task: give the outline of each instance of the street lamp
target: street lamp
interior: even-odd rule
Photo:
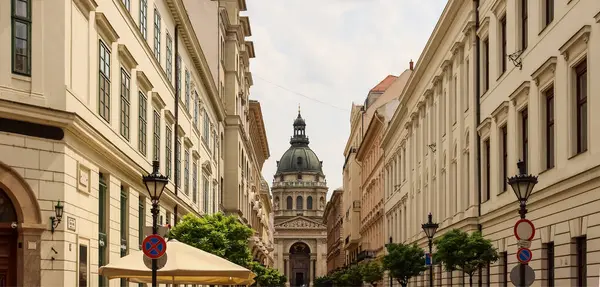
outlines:
[[[153,172],[147,176],[143,176],[143,181],[149,194],[152,204],[152,208],[151,210],[153,222],[152,227],[152,234],[157,234],[158,229],[157,222],[158,215],[159,211],[159,200],[162,194],[164,189],[168,182],[168,177],[162,175],[159,171],[159,161],[153,161]],[[155,287],[157,286],[157,260],[152,258],[152,286]]]
[[[434,286],[433,271],[433,255],[432,251],[433,243],[433,238],[439,226],[439,224],[433,222],[432,219],[432,215],[430,212],[428,215],[428,222],[423,224],[422,223],[422,228],[428,238],[428,244],[429,248],[430,260],[431,260],[429,268],[430,274],[429,273],[430,281],[430,286],[432,287]]]
[[[525,167],[525,163],[523,161],[519,161],[517,164],[519,170],[519,174],[514,176],[507,179],[507,183],[510,184],[520,204],[519,214],[521,219],[525,219],[527,211],[526,204],[531,194],[534,187],[538,182],[537,177],[526,173]],[[520,286],[525,286],[525,264],[520,264]]]
[[[537,177],[526,173],[525,168],[525,164],[523,161],[519,161],[517,164],[519,170],[519,174],[514,176],[507,179],[507,183],[511,186],[516,196],[519,201],[520,205],[519,213],[521,218],[524,219],[527,212],[526,204],[531,194],[534,187],[538,182]]]

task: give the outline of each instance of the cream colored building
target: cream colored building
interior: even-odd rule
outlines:
[[[306,123],[298,110],[298,115],[294,122],[294,133],[290,140],[290,147],[277,162],[277,170],[274,176],[272,186],[274,213],[275,267],[288,278],[288,286],[303,286],[312,285],[315,278],[326,274],[327,250],[327,230],[323,220],[326,202],[327,184],[322,168],[322,163],[314,152],[309,148],[309,139],[306,134]]]
[[[344,152],[345,161],[343,167],[343,178],[342,209],[344,216],[342,231],[343,241],[343,248],[345,255],[347,265],[363,259],[375,249],[379,247],[379,239],[372,243],[370,238],[361,238],[362,235],[368,233],[377,233],[376,229],[371,226],[375,221],[369,222],[363,222],[363,219],[369,217],[371,212],[378,205],[368,201],[364,201],[367,191],[363,192],[364,180],[366,175],[369,171],[362,171],[363,165],[357,156],[358,151],[365,137],[365,133],[376,110],[389,101],[393,101],[393,97],[383,97],[385,91],[396,81],[398,77],[391,75],[387,75],[383,80],[370,90],[363,105],[352,104],[350,119],[350,134]],[[363,210],[363,203],[367,204],[367,210]],[[378,216],[376,221],[381,220]],[[371,248],[372,245],[377,247]]]
[[[333,191],[333,193],[326,205],[323,218],[323,222],[327,227],[327,275],[345,266],[345,253],[343,250],[342,225],[343,226],[342,198],[343,190],[339,188]]]
[[[510,187],[504,184],[506,178],[517,174],[516,161],[524,159],[528,172],[540,177],[528,204],[528,217],[536,225],[537,231],[532,243],[533,259],[530,265],[536,272],[536,281],[533,286],[560,286],[597,286],[600,266],[592,257],[600,247],[598,243],[600,208],[594,203],[600,196],[596,166],[600,161],[596,156],[599,137],[594,131],[599,121],[593,112],[597,103],[586,98],[600,89],[593,73],[600,63],[593,55],[600,49],[600,19],[600,2],[593,0],[565,1],[533,1],[484,0],[478,1],[449,1],[430,38],[405,89],[399,94],[400,102],[383,140],[387,179],[385,184],[387,233],[395,242],[416,242],[425,248],[426,240],[421,228],[429,211],[440,225],[436,238],[454,227],[469,231],[481,229],[485,237],[491,240],[500,254],[500,260],[475,277],[484,286],[505,286],[511,269],[516,265],[516,240],[513,235],[513,225],[518,218],[516,198]],[[435,267],[436,286],[460,285],[466,282],[462,274],[445,272]],[[413,281],[425,285],[427,272]]]
[[[47,1],[12,0],[0,2],[0,22],[5,32],[0,35],[0,58],[0,71],[0,203],[4,211],[0,217],[0,252],[11,256],[0,258],[0,281],[22,286],[119,286],[119,279],[108,282],[96,275],[99,266],[137,249],[144,235],[143,227],[151,224],[150,201],[140,178],[151,171],[151,160],[160,160],[160,172],[171,179],[161,198],[159,224],[175,224],[184,214],[193,213],[199,215],[218,212],[223,182],[229,178],[223,173],[224,155],[238,152],[237,141],[230,152],[223,146],[226,116],[225,93],[220,93],[209,64],[219,59],[207,59],[190,20],[197,18],[187,14],[182,0],[80,0],[58,1],[49,6]],[[63,219],[52,233],[50,218],[59,199],[64,206]],[[179,102],[174,98],[178,90]]]

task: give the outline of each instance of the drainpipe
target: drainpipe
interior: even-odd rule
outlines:
[[[177,145],[179,134],[178,129],[179,101],[179,76],[179,63],[178,59],[179,55],[178,51],[179,25],[176,23],[175,28],[174,42],[175,41],[174,47],[175,53],[175,100],[174,104],[175,112],[174,116],[175,118],[174,137],[175,155],[177,156],[180,152],[178,144]],[[179,176],[178,172],[175,172],[175,177],[174,187],[175,185],[174,193],[177,198],[179,185],[178,184]],[[175,203],[174,210],[174,227],[177,223],[178,219],[178,207]],[[179,172],[180,166],[176,166],[177,169]]]
[[[475,58],[476,56],[475,79],[476,87],[474,95],[476,101],[476,105],[475,114],[477,126],[480,124],[481,120],[480,109],[480,91],[481,87],[480,72],[480,41],[479,37],[476,32],[475,37]],[[478,221],[481,216],[481,205],[482,201],[481,194],[481,173],[478,168],[476,168],[477,188],[478,210]],[[479,17],[480,19],[479,10],[480,0],[473,0],[473,9],[475,17],[475,31],[479,30]],[[476,167],[481,167],[481,155],[480,151],[481,147],[481,137],[477,132],[476,143],[477,163]],[[479,273],[478,280],[478,286],[482,287],[482,268],[479,268],[478,273]],[[478,231],[482,232],[482,225],[478,222]]]

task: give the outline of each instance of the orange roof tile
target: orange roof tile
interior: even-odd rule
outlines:
[[[386,92],[384,91],[388,89],[395,80],[398,77],[393,75],[389,75],[379,83],[373,88],[369,91],[372,92]]]

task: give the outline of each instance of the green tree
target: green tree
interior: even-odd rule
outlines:
[[[253,233],[253,230],[240,222],[235,216],[226,216],[221,213],[211,215],[206,215],[202,217],[198,217],[192,214],[185,215],[180,222],[171,229],[168,237],[179,241],[224,258],[236,264],[243,266],[248,266],[251,258],[248,242]]]
[[[335,272],[332,277],[333,277],[333,283],[337,286],[362,286],[363,280],[360,271],[360,267],[357,265],[352,265],[348,267]]]
[[[491,241],[486,239],[482,236],[481,232],[477,231],[470,234],[457,229],[453,229],[434,241],[437,250],[434,257],[437,262],[441,262],[447,271],[460,270],[469,275],[469,285],[472,286],[472,279],[473,275],[478,269],[483,268],[492,263],[498,260],[498,255],[497,251],[492,245]]]
[[[382,280],[383,279],[384,271],[381,264],[377,261],[371,261],[361,265],[360,271],[362,278],[363,281],[368,283],[375,287],[377,286],[378,282]]]
[[[328,275],[324,275],[326,276],[323,276],[315,278],[314,282],[313,282],[315,287],[333,287],[334,282],[332,277]]]
[[[284,276],[277,270],[270,267],[266,267],[261,264],[253,261],[249,263],[251,271],[256,274],[255,283],[251,286],[261,286],[276,287],[283,286],[288,279]]]
[[[425,261],[425,252],[415,244],[410,245],[391,243],[386,246],[387,248],[388,254],[384,256],[383,260],[384,268],[390,272],[392,277],[396,279],[402,286],[407,286],[409,279],[417,275],[426,270]]]

